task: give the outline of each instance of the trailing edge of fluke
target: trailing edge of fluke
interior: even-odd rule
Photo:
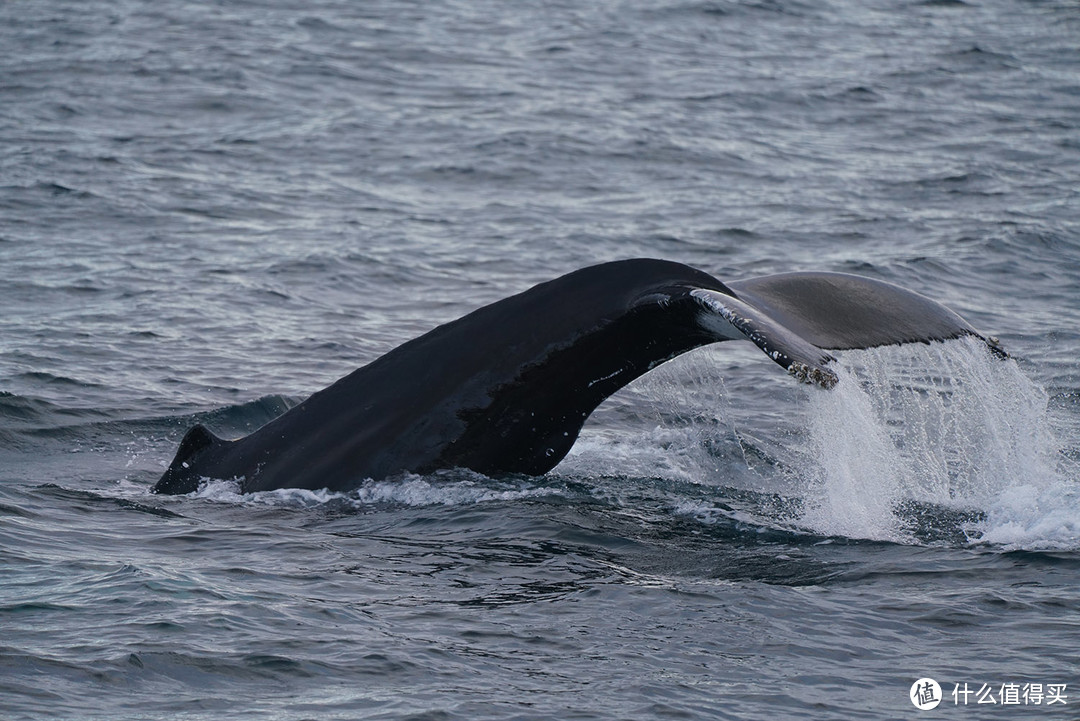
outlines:
[[[406,343],[324,389],[244,438],[225,441],[198,424],[184,436],[175,458],[153,490],[158,493],[189,493],[207,479],[237,480],[245,493],[288,487],[348,491],[366,480],[461,466],[489,475],[546,473],[568,453],[588,415],[608,396],[657,365],[696,347],[724,340],[749,339],[797,379],[828,389],[837,382],[831,351],[975,336],[997,355],[1006,357],[996,340],[979,334],[959,316],[933,300],[890,283],[848,274],[817,272],[786,273],[724,283],[706,273],[678,263],[644,258],[601,264],[578,270],[477,310]]]

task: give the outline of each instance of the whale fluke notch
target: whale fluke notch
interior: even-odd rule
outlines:
[[[634,259],[583,268],[477,310],[402,345],[315,394],[244,438],[227,442],[198,424],[186,434],[171,465],[153,489],[160,494],[193,492],[203,478],[237,479],[245,493],[289,487],[348,491],[365,480],[460,466],[490,475],[512,473],[539,475],[551,470],[572,447],[586,418],[605,398],[655,366],[701,345],[735,339],[749,339],[797,379],[827,388],[837,383],[829,351],[977,336],[1004,357],[996,342],[979,334],[960,317],[931,299],[883,281],[837,273],[789,273],[725,283],[699,270],[666,260]]]

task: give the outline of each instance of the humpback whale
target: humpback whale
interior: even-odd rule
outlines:
[[[700,345],[736,339],[750,340],[796,379],[828,389],[837,383],[831,351],[974,336],[983,340],[994,354],[1005,355],[995,339],[983,336],[952,311],[926,297],[887,282],[842,273],[797,271],[724,283],[702,271],[669,260],[635,259],[588,266],[477,310],[406,343],[325,388],[245,437],[226,441],[199,424],[185,434],[174,459],[152,491],[173,494],[193,492],[206,479],[237,480],[245,493],[288,487],[348,491],[365,480],[462,466],[487,475],[547,473],[568,453],[589,414],[608,396],[654,367]]]

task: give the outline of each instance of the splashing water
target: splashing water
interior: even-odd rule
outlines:
[[[783,402],[784,410],[770,416],[758,405],[733,410],[720,366],[725,357],[699,353],[634,383],[630,407],[647,406],[654,424],[606,433],[593,432],[579,441],[558,472],[571,477],[649,477],[693,484],[773,493],[787,502],[750,511],[760,523],[798,526],[818,534],[906,543],[945,542],[989,543],[1007,549],[1080,549],[1080,489],[1076,463],[1062,453],[1063,444],[1048,411],[1047,394],[1012,361],[994,358],[979,340],[965,340],[844,352],[834,368],[841,381],[830,391],[792,389],[792,401],[803,405],[799,413]],[[460,505],[559,494],[553,487],[512,484],[493,488],[491,479],[437,478],[414,477],[367,483],[349,494],[287,490],[241,495],[232,483],[209,483],[198,495],[213,500],[307,506],[341,502],[361,510],[380,505]],[[718,511],[713,500],[694,497],[673,500],[675,511],[709,522]],[[774,432],[754,435],[763,424]],[[625,483],[618,479],[609,490],[613,493]]]
[[[1080,548],[1080,497],[1075,486],[1076,466],[1064,456],[1047,411],[1047,394],[1023,374],[1015,362],[995,359],[978,340],[966,339],[947,343],[845,352],[836,369],[841,381],[831,392],[809,393],[808,433],[804,438],[806,496],[801,524],[819,533],[902,542],[917,540],[911,529],[935,513],[964,512],[970,520],[963,530],[971,541],[999,544],[1012,548]]]

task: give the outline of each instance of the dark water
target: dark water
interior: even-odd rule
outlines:
[[[1080,10],[1074,2],[928,0],[924,2],[365,2],[34,2],[0,3],[0,716],[6,719],[495,719],[1076,717],[1080,631],[1080,365]],[[679,260],[727,279],[797,269],[843,270],[898,282],[946,303],[1007,346],[1016,360],[996,365],[962,344],[844,356],[854,374],[842,394],[806,393],[753,348],[729,343],[672,363],[605,403],[561,467],[540,479],[490,479],[459,472],[370,483],[349,496],[287,492],[241,497],[215,482],[194,497],[162,498],[148,494],[186,428],[197,421],[239,435],[397,344],[473,308],[586,264],[639,255]],[[1066,684],[1066,703],[1000,705],[1008,684]],[[946,699],[936,711],[919,713],[907,698],[912,682],[927,675],[940,681]],[[990,685],[999,705],[955,707],[955,684]]]

